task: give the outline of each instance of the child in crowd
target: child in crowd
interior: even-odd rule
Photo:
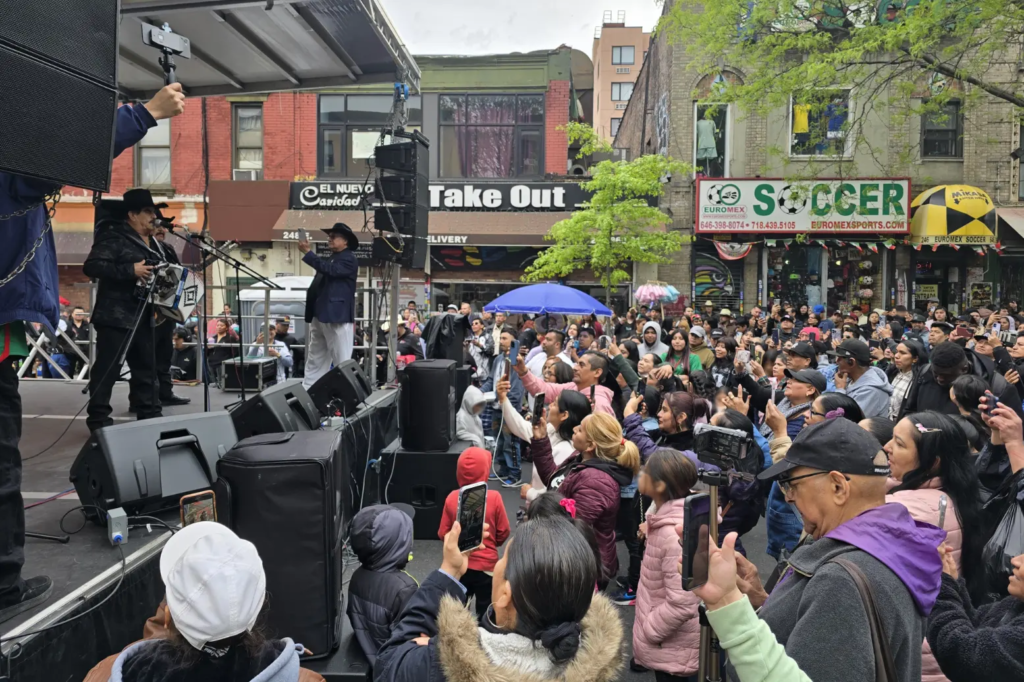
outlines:
[[[678,567],[682,552],[675,529],[684,519],[684,501],[697,481],[697,471],[693,463],[679,451],[660,447],[648,460],[639,477],[639,492],[653,500],[657,510],[649,513],[641,527],[641,533],[646,535],[646,547],[642,562],[633,633],[633,651],[636,664],[655,671],[656,680],[696,680],[700,638],[698,612],[699,598],[682,588]]]
[[[456,424],[456,439],[468,442],[479,448],[484,448],[484,430],[480,414],[486,405],[486,401],[482,392],[477,387],[469,386],[464,394],[461,407],[457,413]]]
[[[351,527],[351,545],[361,564],[353,574],[350,582],[347,613],[351,621],[355,638],[373,667],[378,649],[390,638],[391,629],[403,611],[406,603],[419,586],[405,570],[413,545],[413,530],[412,519],[397,508],[386,505],[373,505],[360,510],[353,519]]]
[[[468,595],[476,597],[476,612],[479,618],[485,613],[491,601],[492,575],[498,559],[497,548],[503,544],[510,535],[510,526],[500,493],[496,490],[487,490],[485,523],[489,524],[489,536],[485,539],[483,548],[469,555],[467,571],[459,581],[467,588]],[[475,483],[486,482],[491,471],[491,453],[479,447],[469,447],[459,456],[457,467],[457,483],[461,487]],[[438,534],[441,541],[451,529],[456,519],[458,507],[459,489],[454,489],[446,499]]]

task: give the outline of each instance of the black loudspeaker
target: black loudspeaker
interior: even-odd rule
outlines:
[[[306,431],[319,429],[320,422],[316,407],[299,379],[292,379],[272,386],[240,405],[230,412],[238,438],[242,439],[261,434]]]
[[[429,212],[429,146],[425,138],[414,132],[408,140],[380,146],[375,149],[375,165],[379,169],[387,172],[381,176],[375,186],[375,199],[388,206],[375,209],[374,220],[376,229],[383,233],[398,233],[403,239],[389,238],[388,243],[398,242],[402,244],[396,261],[402,266],[423,269],[428,249],[427,241]],[[378,247],[381,256],[387,261],[386,252],[389,246]]]
[[[399,409],[399,428],[402,447],[410,451],[447,451],[451,443],[455,439],[457,410],[455,405],[456,363],[450,360],[420,360],[412,363],[398,373],[400,384]]]
[[[72,465],[70,477],[82,505],[95,505],[104,510],[122,507],[130,514],[138,514],[176,505],[182,495],[208,488],[216,479],[216,461],[238,441],[231,417],[225,411],[201,414],[188,414],[127,423],[101,428],[92,435]],[[97,511],[88,507],[84,510],[90,518],[98,519]]]
[[[345,494],[349,472],[341,434],[333,431],[267,434],[239,441],[218,463],[217,505],[219,521],[232,528],[240,537],[253,543],[263,561],[268,591],[268,625],[274,638],[290,637],[306,646],[316,659],[327,656],[338,646],[342,625],[342,535],[346,523],[340,498]]]
[[[308,391],[309,396],[321,415],[328,416],[347,416],[355,414],[359,405],[373,392],[371,384],[357,360],[346,360],[321,377]]]
[[[473,370],[471,365],[462,365],[456,369],[456,380],[454,402],[455,400],[456,413],[461,406],[463,398],[467,388],[472,384],[472,380]]]
[[[410,504],[415,510],[414,525],[414,538],[436,540],[446,498],[451,491],[459,488],[457,477],[457,463],[459,455],[472,444],[464,441],[454,441],[444,451],[427,453],[409,450],[395,441],[381,451],[382,469],[380,476],[390,481],[385,492],[387,501]]]
[[[0,103],[0,119],[7,134],[0,135],[0,170],[65,184],[103,191],[109,189],[116,117],[119,10],[118,0],[34,0],[0,2]]]

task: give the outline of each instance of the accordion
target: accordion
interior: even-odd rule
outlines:
[[[204,295],[204,286],[193,270],[176,264],[168,264],[153,274],[156,279],[153,292],[153,303],[156,310],[162,317],[178,322],[183,322],[191,316]]]

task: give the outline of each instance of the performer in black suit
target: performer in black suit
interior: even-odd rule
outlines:
[[[96,333],[96,359],[90,374],[87,426],[92,431],[112,424],[110,400],[113,387],[120,374],[120,367],[116,366],[128,338],[132,338],[126,357],[131,373],[130,384],[136,399],[138,418],[144,419],[162,416],[158,395],[156,371],[153,355],[154,333],[149,321],[154,313],[151,304],[140,297],[153,273],[154,266],[164,260],[163,252],[153,238],[157,211],[167,204],[155,205],[149,190],[136,189],[125,192],[120,212],[116,217],[102,221],[98,226],[93,247],[83,266],[84,274],[99,281],[96,302],[90,321]]]
[[[303,261],[312,267],[317,273],[307,294],[305,320],[309,325],[305,370],[303,385],[308,389],[331,368],[352,357],[354,341],[355,294],[358,265],[355,251],[359,245],[358,239],[350,228],[343,223],[337,223],[324,233],[327,233],[332,254],[329,258],[320,258],[311,252],[309,241],[300,241],[297,246],[304,253]]]

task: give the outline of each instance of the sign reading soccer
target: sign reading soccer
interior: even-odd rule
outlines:
[[[778,179],[719,179],[697,178],[697,232],[712,233],[740,232],[779,233],[835,233],[904,234],[910,231],[910,179],[870,179],[789,181]]]

